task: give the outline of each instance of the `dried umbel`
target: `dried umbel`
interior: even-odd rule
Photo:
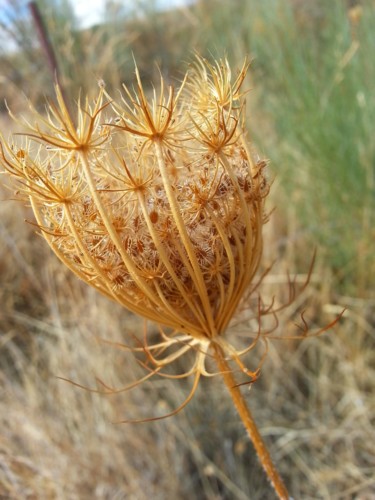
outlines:
[[[115,101],[101,85],[96,101],[79,101],[75,118],[70,114],[60,90],[56,88],[57,104],[49,103],[45,118],[34,111],[36,122],[28,123],[28,131],[22,138],[8,144],[3,140],[0,159],[6,170],[18,183],[18,194],[31,203],[39,229],[57,256],[79,277],[102,293],[132,311],[161,325],[159,341],[138,348],[147,358],[147,373],[143,380],[161,372],[165,366],[192,351],[195,357],[192,367],[184,374],[170,376],[176,379],[194,375],[193,390],[176,412],[190,400],[202,375],[211,375],[206,366],[207,355],[215,360],[267,473],[280,498],[288,498],[286,490],[274,467],[229,367],[227,359],[233,360],[250,381],[255,380],[258,372],[247,369],[241,359],[261,339],[266,343],[268,332],[262,332],[259,319],[264,315],[276,316],[276,309],[260,302],[255,314],[259,327],[245,347],[238,349],[226,337],[227,327],[244,295],[256,289],[253,279],[258,267],[262,251],[262,227],[265,221],[264,203],[269,191],[264,162],[251,153],[243,122],[244,95],[242,89],[248,66],[247,62],[233,79],[227,60],[211,65],[199,57],[177,91],[160,81],[160,90],[147,99],[138,72],[134,92],[125,87],[123,96]],[[103,392],[112,392],[106,385]]]
[[[241,88],[247,69],[246,63],[233,83],[227,61],[211,66],[199,59],[176,93],[172,87],[165,93],[162,79],[160,94],[147,101],[138,73],[135,93],[125,88],[125,95],[118,103],[111,99],[102,87],[94,104],[78,104],[76,123],[71,118],[60,91],[56,88],[58,105],[49,104],[47,117],[29,125],[30,129],[22,145],[10,144],[2,154],[4,166],[19,183],[19,192],[29,199],[42,233],[59,258],[82,279],[129,309],[151,320],[187,335],[205,351],[212,342],[220,342],[241,298],[251,283],[258,266],[262,250],[262,226],[265,220],[264,200],[270,190],[264,174],[265,162],[252,158],[241,122],[243,102]]]

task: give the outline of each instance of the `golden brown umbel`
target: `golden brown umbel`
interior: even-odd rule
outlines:
[[[254,283],[262,252],[262,227],[265,222],[264,203],[270,189],[264,172],[266,163],[251,153],[242,120],[244,97],[241,89],[248,67],[247,61],[234,79],[226,59],[211,65],[199,56],[177,91],[160,81],[160,92],[154,91],[151,99],[147,100],[137,69],[135,92],[124,87],[124,97],[118,101],[112,99],[101,85],[96,102],[78,102],[76,118],[70,115],[60,90],[56,86],[57,104],[49,103],[47,116],[43,117],[34,112],[36,123],[28,123],[28,131],[21,139],[9,144],[3,141],[0,158],[5,169],[18,182],[18,194],[31,203],[39,229],[57,256],[81,279],[128,309],[160,325],[160,341],[150,346],[146,336],[144,345],[135,349],[146,355],[148,371],[144,378],[129,387],[162,372],[163,368],[190,352],[194,353],[194,363],[188,371],[179,375],[163,374],[172,378],[194,377],[191,393],[173,415],[191,400],[201,376],[212,376],[206,365],[207,356],[215,360],[266,472],[280,498],[287,499],[288,495],[253,420],[226,360],[232,360],[251,383],[257,379],[258,370],[250,371],[240,359],[261,340],[265,348],[271,331],[262,331],[259,320],[264,316],[276,316],[277,310],[273,304],[266,306],[260,301],[254,317],[259,323],[258,332],[249,335],[248,345],[238,348],[226,338],[228,326],[245,294],[253,293],[260,281]],[[104,393],[116,391],[104,385]]]

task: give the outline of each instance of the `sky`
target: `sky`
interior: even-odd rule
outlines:
[[[75,12],[78,23],[81,28],[87,28],[101,22],[104,17],[106,0],[69,0]],[[12,16],[9,17],[9,12],[12,12],[12,0],[0,0],[0,41],[2,51],[10,51],[18,49],[12,40],[5,34],[1,28],[1,23],[8,24]],[[159,10],[165,10],[182,6],[194,3],[195,0],[152,0],[152,5]],[[139,0],[116,0],[121,4],[130,8],[135,7],[140,3]],[[29,16],[28,5],[31,0],[21,0],[17,3],[22,7],[20,11]]]
[[[105,0],[73,0],[72,3],[74,9],[81,26],[85,28],[98,23],[102,18],[104,14]],[[193,1],[189,0],[157,0],[156,3],[160,10],[183,6]],[[128,0],[122,0],[122,4],[128,4],[135,3]]]
[[[105,4],[105,0],[71,0],[70,2],[80,23],[80,26],[84,28],[89,27],[100,22],[104,16]],[[195,0],[153,0],[159,10],[164,10],[183,6],[193,2]],[[0,21],[6,21],[6,13],[9,9],[9,5],[12,5],[12,2],[8,0],[0,0]],[[121,0],[121,4],[131,7],[138,4],[137,0]],[[23,0],[19,3],[27,12],[27,6],[30,0]]]

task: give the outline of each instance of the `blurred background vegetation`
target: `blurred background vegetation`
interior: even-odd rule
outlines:
[[[248,126],[256,151],[270,159],[270,177],[274,179],[269,209],[276,208],[266,229],[264,264],[278,260],[265,285],[265,294],[273,295],[284,282],[286,269],[304,278],[314,249],[318,248],[318,260],[309,289],[298,299],[305,304],[311,324],[325,324],[346,307],[345,316],[334,330],[323,337],[298,344],[284,342],[272,348],[261,377],[249,394],[250,405],[294,499],[375,499],[375,457],[373,452],[375,415],[375,142],[373,137],[375,118],[375,4],[374,0],[198,0],[183,7],[161,10],[153,0],[107,1],[102,23],[82,29],[70,0],[37,1],[58,61],[59,75],[66,94],[73,102],[80,92],[94,94],[99,78],[104,80],[110,92],[134,81],[134,58],[146,83],[159,80],[159,68],[170,83],[180,79],[196,51],[210,58],[228,56],[232,67],[239,67],[246,55],[252,60],[248,82]],[[0,203],[0,428],[0,498],[139,499],[153,498],[240,499],[273,499],[242,429],[218,381],[205,380],[190,407],[173,419],[134,427],[114,425],[115,416],[162,414],[178,404],[186,387],[160,381],[111,399],[82,391],[56,379],[57,374],[93,387],[97,375],[114,384],[124,384],[139,371],[136,362],[110,347],[94,342],[97,335],[116,342],[143,329],[140,321],[77,282],[58,263],[24,219],[32,218],[28,210],[9,201]],[[0,126],[4,136],[17,127],[8,118],[4,101],[16,113],[26,113],[24,94],[40,109],[46,96],[53,96],[53,78],[27,4],[17,0],[0,4]],[[293,307],[279,325],[286,329],[295,316]],[[1,199],[10,199],[9,191],[1,184]]]

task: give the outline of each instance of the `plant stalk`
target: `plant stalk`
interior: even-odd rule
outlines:
[[[259,459],[272,485],[280,500],[287,500],[290,498],[286,488],[280,476],[273,463],[269,452],[260,434],[256,424],[226,360],[222,349],[218,344],[213,344],[214,356],[236,408],[253,444]]]

